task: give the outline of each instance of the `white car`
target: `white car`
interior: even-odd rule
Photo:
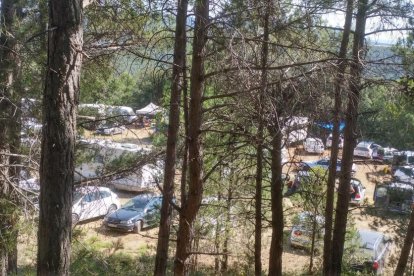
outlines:
[[[304,145],[304,150],[309,153],[315,153],[320,154],[324,152],[325,148],[321,139],[317,138],[309,138],[311,137],[307,138],[306,139],[303,145]]]
[[[108,188],[104,187],[89,186],[85,186],[76,189],[73,196],[72,217],[72,224],[75,225],[80,221],[94,218],[106,215],[111,213],[117,210],[121,205],[119,201],[118,196],[114,193]]]
[[[103,126],[102,126],[95,131],[95,134],[106,135],[112,135],[121,134],[125,131],[125,127],[123,126],[115,126],[105,125]]]
[[[315,221],[316,223],[316,232],[315,241],[317,246],[321,245],[323,241],[324,231],[324,225],[325,221],[323,216],[315,215],[308,211],[303,211],[305,212],[300,212],[294,220],[289,239],[290,246],[294,248],[299,248],[310,249],[312,240],[312,229]]]
[[[328,148],[332,147],[332,138],[333,140],[332,132],[328,137],[326,141],[326,147]],[[342,136],[340,136],[339,139],[339,148],[343,148],[344,142],[344,140]]]
[[[381,146],[372,142],[359,142],[354,150],[354,156],[356,157],[360,157],[370,159],[374,159],[378,158],[378,149],[382,147]]]

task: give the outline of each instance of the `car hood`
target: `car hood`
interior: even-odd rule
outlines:
[[[109,215],[108,218],[110,218],[122,220],[128,220],[133,219],[139,217],[143,217],[144,212],[143,212],[142,208],[141,210],[125,208],[120,208],[122,209],[119,209],[115,212]]]

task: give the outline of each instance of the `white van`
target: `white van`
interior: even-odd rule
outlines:
[[[309,153],[315,153],[320,154],[324,152],[325,148],[323,143],[321,139],[317,138],[312,138],[308,137],[305,141],[303,145],[304,145],[304,150]]]

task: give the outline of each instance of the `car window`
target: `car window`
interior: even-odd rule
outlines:
[[[111,194],[107,191],[100,191],[101,195],[102,198],[106,198],[111,197]]]
[[[154,199],[148,204],[147,208],[150,210],[157,209],[159,210],[161,207],[161,200],[160,198],[156,198]]]
[[[385,197],[387,194],[387,189],[384,187],[380,187],[378,188],[377,188],[376,192],[376,196],[379,197]]]
[[[370,151],[366,148],[361,147],[357,147],[356,150],[359,151],[369,152]]]
[[[328,160],[320,160],[320,162],[319,160],[317,164],[323,166],[328,166],[329,162]]]
[[[126,208],[130,208],[138,210],[140,209],[144,209],[147,204],[148,204],[149,200],[149,198],[147,197],[137,197],[130,200],[121,207]]]
[[[378,245],[376,249],[376,255],[375,257],[379,256],[381,254],[385,247],[386,246],[385,243],[384,239],[380,239],[382,240],[378,243]]]
[[[84,201],[89,202],[95,201],[100,199],[100,192],[98,191],[93,191],[89,192],[86,196],[85,194]]]

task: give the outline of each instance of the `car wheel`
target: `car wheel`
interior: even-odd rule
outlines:
[[[74,228],[77,224],[79,221],[79,217],[78,215],[73,213],[72,216],[72,228]]]
[[[107,215],[111,214],[117,210],[117,206],[114,204],[113,204],[109,206],[107,213]]]
[[[139,234],[142,228],[142,220],[141,222],[140,220],[136,222],[134,227],[133,231],[138,234],[138,232]]]

